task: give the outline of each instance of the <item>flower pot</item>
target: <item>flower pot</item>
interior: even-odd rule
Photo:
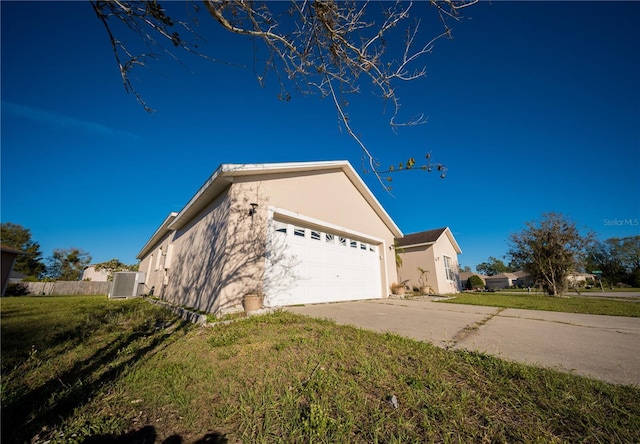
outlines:
[[[243,296],[243,307],[246,313],[254,312],[260,310],[262,307],[262,295],[255,293],[248,293]]]
[[[403,287],[395,287],[392,292],[397,295],[400,296],[404,296],[405,294],[405,288]]]
[[[421,286],[420,289],[421,294],[430,294],[431,292],[431,287],[429,286]]]

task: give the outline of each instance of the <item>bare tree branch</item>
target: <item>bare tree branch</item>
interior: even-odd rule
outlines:
[[[292,1],[286,9],[281,2],[259,2],[240,0],[203,0],[204,10],[214,21],[229,32],[250,37],[264,43],[268,54],[264,59],[264,73],[256,76],[262,85],[266,71],[274,71],[280,87],[279,99],[290,100],[290,87],[303,94],[318,94],[332,99],[340,122],[363,152],[363,162],[383,185],[385,181],[372,152],[356,134],[346,112],[347,95],[357,93],[368,83],[373,92],[391,105],[393,110],[389,122],[394,132],[398,127],[419,125],[427,122],[423,114],[402,121],[399,116],[401,107],[395,83],[415,80],[425,76],[426,68],[422,60],[439,39],[451,37],[449,20],[459,20],[459,11],[480,0],[450,0],[422,2],[387,2],[316,0]],[[147,58],[156,56],[153,47],[177,59],[162,43],[169,41],[173,47],[214,60],[201,53],[191,39],[198,39],[188,22],[175,22],[155,0],[124,1],[120,0],[106,1],[92,1],[94,10],[107,31],[126,91],[131,92],[147,111],[151,111],[133,86],[130,76],[131,68],[145,64]],[[149,51],[137,55],[115,36],[113,23],[123,23],[149,47]],[[425,29],[421,8],[430,7],[440,22],[440,30]],[[185,31],[190,38],[185,39],[175,28]],[[193,9],[196,14],[202,9],[194,3]]]

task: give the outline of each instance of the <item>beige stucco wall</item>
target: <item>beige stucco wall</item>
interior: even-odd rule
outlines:
[[[169,233],[156,244],[153,248],[140,262],[139,267],[139,271],[145,273],[144,293],[149,294],[153,288],[153,296],[163,297],[165,292],[164,284],[166,275],[169,273],[165,268],[165,264],[167,259],[166,255],[175,233]]]
[[[221,298],[224,289],[229,283],[229,277],[225,275],[225,267],[227,242],[230,214],[231,201],[229,189],[227,189],[185,226],[175,232],[173,240],[173,248],[171,266],[168,270],[168,282],[165,299],[172,302],[210,312],[216,312],[222,303]]]
[[[91,265],[84,269],[80,280],[86,280],[98,282],[104,282],[108,281],[109,276],[109,272],[105,269],[97,270],[96,271],[95,266]]]
[[[278,254],[273,251],[265,252],[269,234],[267,229],[274,207],[298,214],[302,217],[316,219],[355,232],[363,233],[382,240],[379,250],[382,281],[380,291],[381,298],[387,296],[390,283],[397,280],[394,255],[387,247],[393,244],[394,235],[360,194],[343,172],[338,169],[329,173],[313,174],[284,174],[234,177],[232,184],[207,207],[182,228],[167,235],[151,249],[141,261],[139,270],[147,274],[146,283],[147,291],[155,286],[154,294],[168,301],[210,312],[226,311],[240,307],[242,296],[251,290],[261,290],[264,277],[265,254]],[[167,252],[172,243],[169,265],[165,266],[163,253]],[[251,203],[258,203],[257,211],[252,217],[248,213]]]
[[[447,294],[459,292],[459,285],[457,279],[453,281],[447,279],[445,269],[443,256],[451,257],[453,273],[457,276],[459,272],[459,268],[457,254],[453,246],[446,236],[441,236],[434,244],[426,246],[410,247],[405,247],[400,255],[402,259],[402,266],[399,268],[398,275],[399,282],[407,281],[406,284],[410,289],[415,286],[419,286],[419,281],[420,273],[417,267],[428,270],[428,280],[427,285],[431,287],[436,294]]]

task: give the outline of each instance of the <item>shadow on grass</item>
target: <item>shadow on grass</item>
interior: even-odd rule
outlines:
[[[116,380],[123,371],[165,347],[174,337],[186,332],[190,324],[183,322],[177,322],[166,329],[160,329],[152,322],[145,322],[127,331],[114,341],[99,349],[88,359],[77,362],[69,369],[55,376],[40,386],[8,400],[2,407],[1,415],[2,423],[2,442],[28,442],[41,431],[54,429],[72,415],[75,409],[100,393],[101,389]],[[145,340],[145,345],[137,348],[135,343],[140,340]],[[116,441],[119,442],[154,442],[150,441],[140,440],[138,441]]]
[[[82,444],[156,444],[157,434],[154,426],[146,426],[140,429],[119,436],[107,435],[98,435],[90,437],[84,440]],[[228,441],[224,435],[217,432],[212,432],[205,435],[201,438],[191,444],[227,444]],[[175,434],[162,441],[162,444],[182,444],[184,441],[180,435]]]

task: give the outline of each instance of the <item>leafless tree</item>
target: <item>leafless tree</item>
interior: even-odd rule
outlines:
[[[202,11],[229,32],[247,36],[263,43],[267,50],[260,72],[255,73],[260,84],[269,70],[275,73],[280,85],[279,99],[290,101],[292,89],[304,93],[315,93],[332,100],[341,125],[363,151],[363,168],[374,173],[380,182],[388,189],[389,176],[385,177],[372,152],[353,128],[347,109],[349,94],[358,93],[365,84],[391,108],[390,126],[394,129],[426,123],[425,115],[417,115],[402,121],[399,116],[401,104],[395,89],[398,83],[415,80],[426,75],[424,56],[432,51],[435,41],[451,36],[450,20],[459,20],[461,11],[480,0],[401,1],[389,2],[315,0],[281,2],[230,0],[205,0],[201,3],[191,3],[193,15],[189,20],[176,21],[154,0],[129,1],[114,0],[110,1],[91,1],[95,12],[106,28],[126,91],[134,95],[147,111],[151,110],[132,83],[131,70],[136,66],[144,65],[148,59],[163,53],[178,58],[166,44],[215,60],[212,55],[200,53],[196,30]],[[114,24],[124,24],[146,44],[149,52],[137,53],[118,36],[122,29]],[[424,170],[431,170],[430,158]],[[406,168],[386,170],[394,173]]]

